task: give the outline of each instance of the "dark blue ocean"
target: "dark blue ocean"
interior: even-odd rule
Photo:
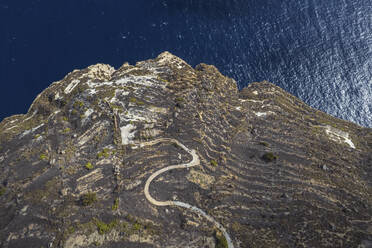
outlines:
[[[36,95],[52,82],[60,79],[71,70],[100,62],[110,64],[117,68],[125,61],[134,62],[155,57],[164,50],[168,50],[193,65],[203,62],[216,65],[221,72],[235,79],[241,88],[252,82],[268,80],[290,92],[312,106],[335,116],[372,128],[372,0],[151,0],[65,0],[61,1],[43,0],[0,0],[0,119],[13,114],[26,112]]]

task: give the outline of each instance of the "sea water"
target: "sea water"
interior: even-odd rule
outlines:
[[[185,0],[147,0],[127,1],[101,0],[79,1],[68,0],[62,1],[0,1],[0,52],[1,56],[0,79],[2,87],[0,102],[0,120],[9,114],[24,113],[38,93],[53,81],[60,79],[75,68],[82,68],[99,62],[111,64],[117,68],[125,61],[133,62],[157,56],[160,52],[167,50],[193,65],[203,62],[216,65],[221,72],[235,79],[240,89],[252,82],[267,80],[283,88],[312,106],[335,116],[372,128],[372,1],[368,0]]]

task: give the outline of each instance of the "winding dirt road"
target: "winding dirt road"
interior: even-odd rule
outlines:
[[[188,163],[176,165],[172,165],[161,169],[153,173],[147,180],[145,184],[144,191],[145,196],[148,201],[154,205],[159,206],[177,206],[188,209],[204,217],[213,223],[223,234],[226,239],[229,248],[234,248],[233,244],[229,235],[224,227],[219,223],[211,216],[207,214],[202,210],[198,208],[187,203],[182,202],[178,201],[158,201],[151,196],[149,192],[149,188],[150,184],[156,177],[165,172],[171,170],[176,169],[180,169],[192,167],[200,164],[199,157],[194,149],[190,149],[185,146],[177,140],[169,138],[163,138],[147,142],[141,143],[141,147],[147,146],[154,145],[161,142],[170,142],[176,144],[187,152],[192,155],[192,160]]]

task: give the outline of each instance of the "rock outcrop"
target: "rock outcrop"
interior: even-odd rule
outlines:
[[[126,63],[117,70],[108,65],[99,64],[71,72],[63,79],[52,84],[37,96],[26,115],[17,115],[4,119],[0,124],[0,247],[211,247],[372,247],[372,130],[328,115],[310,107],[297,98],[268,82],[253,83],[239,91],[234,80],[224,76],[212,65],[201,64],[193,68],[184,61],[165,51],[155,59],[139,62],[135,66]],[[158,201],[181,202],[164,206],[153,205],[145,196],[144,189],[147,180],[154,172],[171,165],[187,164],[197,157],[198,161],[190,168],[170,170],[158,175],[149,186],[150,195]],[[231,236],[231,244],[226,239],[223,229]],[[200,210],[188,209],[184,204]]]

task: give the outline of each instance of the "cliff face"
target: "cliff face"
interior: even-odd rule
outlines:
[[[155,59],[139,62],[134,66],[125,64],[117,70],[108,65],[99,64],[71,72],[62,80],[54,83],[37,97],[26,115],[16,115],[5,119],[0,124],[0,247],[275,247],[370,247],[372,243],[372,130],[333,117],[311,108],[295,97],[269,82],[253,83],[239,92],[235,81],[222,75],[214,66],[201,64],[193,68],[179,58],[165,51]]]

